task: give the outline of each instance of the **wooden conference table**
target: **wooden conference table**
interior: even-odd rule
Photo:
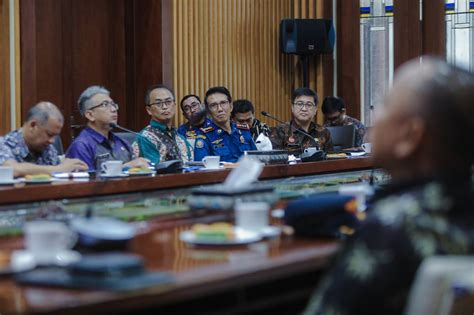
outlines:
[[[320,275],[326,267],[338,248],[338,244],[335,240],[308,239],[291,236],[283,236],[243,246],[228,247],[194,247],[179,241],[179,234],[197,222],[211,222],[231,219],[228,214],[213,213],[204,215],[182,214],[178,216],[165,216],[138,223],[140,233],[131,241],[130,251],[145,257],[147,270],[169,272],[175,277],[172,283],[129,292],[87,291],[17,285],[11,277],[0,278],[0,314],[78,314],[111,313],[116,314],[158,312],[169,314],[213,312],[217,314],[229,314],[241,312],[276,312],[280,314],[294,314],[302,307]],[[4,210],[19,203],[37,203],[41,201],[80,198],[96,196],[121,194],[130,192],[153,191],[222,182],[230,171],[217,171],[130,178],[118,180],[93,180],[86,182],[56,182],[46,185],[21,185],[0,188],[0,204]],[[266,166],[261,176],[261,180],[313,175],[370,169],[372,165],[368,158],[351,159],[288,165],[278,165]],[[0,250],[22,249],[23,245],[22,237],[2,237],[0,241]],[[282,222],[274,221],[276,225]]]

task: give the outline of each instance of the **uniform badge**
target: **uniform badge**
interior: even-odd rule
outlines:
[[[292,136],[291,135],[288,139],[289,144],[290,143],[294,143],[295,141],[294,137]]]
[[[245,140],[243,136],[241,134],[240,139],[240,141],[243,145],[245,142]]]
[[[201,140],[197,140],[195,146],[196,148],[200,148],[199,149],[204,147],[204,142]]]
[[[218,129],[217,132],[219,134],[223,133],[222,132],[222,129]]]

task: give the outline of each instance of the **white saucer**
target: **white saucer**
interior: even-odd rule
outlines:
[[[100,177],[105,178],[122,178],[130,176],[128,175],[130,174],[123,173],[122,174],[112,175],[104,174],[100,174]]]
[[[0,181],[0,186],[3,185],[14,185],[15,183],[19,183],[20,181],[16,179],[12,179],[14,180],[2,181]]]
[[[225,245],[242,245],[257,242],[261,240],[262,236],[258,233],[251,231],[246,230],[236,227],[234,229],[235,235],[234,239],[226,240],[209,240],[196,238],[195,233],[191,230],[185,231],[180,233],[180,239],[184,242],[195,245],[216,245],[220,246]]]
[[[16,250],[11,253],[10,261],[10,265],[8,267],[0,269],[0,275],[7,275],[27,271],[32,269],[36,267],[36,263],[32,254],[25,250]]]
[[[267,226],[261,229],[260,234],[263,238],[273,238],[278,236],[281,234],[282,230],[280,227],[276,226]]]
[[[35,256],[33,255],[34,259],[38,265],[47,265],[66,266],[70,264],[74,263],[80,260],[82,257],[80,253],[76,251],[72,250],[64,250],[64,251],[57,253],[54,255],[42,257]]]

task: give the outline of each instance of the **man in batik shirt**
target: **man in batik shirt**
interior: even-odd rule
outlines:
[[[355,147],[360,147],[364,141],[366,130],[365,126],[358,120],[354,118],[347,115],[344,101],[342,98],[338,97],[329,96],[324,99],[322,106],[322,111],[324,115],[326,122],[323,126],[327,127],[344,126],[353,125],[355,129]]]
[[[62,172],[70,172],[76,170],[86,170],[87,166],[84,162],[78,159],[66,159],[61,162],[57,151],[53,145],[55,138],[59,136],[64,122],[63,116],[59,110],[54,104],[47,102],[40,102],[29,110],[26,116],[26,120],[20,129],[15,130],[0,138],[0,166],[9,166],[13,168],[15,176],[21,176],[31,174]]]
[[[338,315],[351,314],[402,314],[416,271],[423,259],[435,255],[472,255],[474,251],[474,221],[471,167],[474,161],[474,108],[471,103],[474,98],[474,79],[472,74],[452,67],[443,61],[424,57],[421,66],[418,59],[399,68],[393,87],[387,98],[383,111],[377,118],[372,137],[374,165],[385,168],[392,177],[393,184],[378,195],[364,224],[343,247],[329,274],[321,283],[309,302],[304,314]]]
[[[274,149],[279,149],[288,150],[289,154],[300,155],[306,147],[318,147],[322,150],[327,151],[331,151],[333,146],[329,131],[325,128],[315,123],[313,118],[316,116],[318,100],[318,96],[316,92],[308,88],[298,88],[293,92],[292,99],[292,117],[291,121],[285,124],[281,124],[272,129],[270,139]],[[299,130],[311,135],[311,138],[298,131]]]
[[[165,86],[161,85],[154,85],[146,92],[146,109],[151,118],[150,124],[141,131],[139,136],[133,145],[134,151],[136,154],[147,159],[156,164],[169,160],[181,160],[185,162],[193,160],[193,149],[184,136],[180,135],[173,126],[173,119],[176,113],[176,105],[173,91]]]

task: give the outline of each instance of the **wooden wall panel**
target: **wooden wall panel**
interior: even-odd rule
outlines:
[[[423,37],[423,54],[435,55],[442,58],[446,58],[446,35],[445,12],[445,0],[432,0],[423,2],[423,23],[422,27]]]
[[[228,87],[235,99],[246,98],[252,101],[256,107],[257,117],[261,118],[259,113],[264,110],[284,119],[290,119],[290,106],[291,90],[301,85],[300,71],[295,69],[300,66],[296,57],[281,54],[279,50],[279,23],[282,18],[304,18],[331,17],[331,0],[173,0],[173,26],[174,30],[173,43],[173,57],[174,75],[173,82],[178,102],[186,94],[196,94],[203,97],[207,89],[212,86],[221,85]],[[321,97],[332,91],[332,58],[313,57],[311,61],[310,86],[318,91]],[[181,114],[176,117],[176,124],[183,123]],[[267,121],[271,125],[275,124],[271,121]]]
[[[73,133],[70,126],[85,124],[77,109],[77,100],[81,92],[90,85],[102,85],[110,90],[112,98],[120,105],[119,124],[134,130],[139,130],[150,120],[144,109],[144,94],[149,85],[162,83],[165,58],[162,53],[162,32],[170,30],[162,26],[162,2],[158,0],[83,0],[79,1],[69,0],[21,0],[22,94],[22,114],[24,115],[29,108],[41,100],[51,101],[60,107],[65,117],[65,125],[63,129],[62,138],[65,145],[69,144]]]
[[[352,117],[360,118],[360,103],[361,99],[360,90],[360,28],[359,1],[337,0],[337,32],[338,44],[337,52],[338,64],[337,73],[338,95],[344,99],[347,105],[347,113]]]
[[[10,47],[9,32],[10,28],[9,25],[10,21],[9,18],[9,0],[0,0],[0,136],[10,131],[11,126],[10,121],[10,56],[9,45]]]
[[[416,57],[422,55],[423,43],[422,23],[420,20],[420,8],[419,3],[412,0],[395,0],[394,4],[394,65],[395,69],[403,63]]]

